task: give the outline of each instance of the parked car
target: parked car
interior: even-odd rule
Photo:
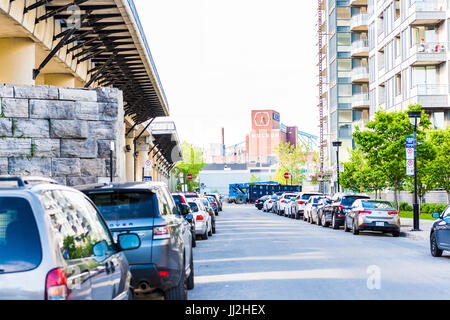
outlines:
[[[262,210],[264,205],[264,202],[271,196],[266,195],[260,198],[255,201],[255,207],[259,209],[257,210]]]
[[[264,203],[263,207],[263,211],[266,212],[272,212],[273,210],[273,206],[276,201],[279,198],[276,196],[270,196]]]
[[[321,220],[322,226],[327,227],[331,224],[332,229],[337,229],[344,224],[346,214],[356,200],[361,199],[370,199],[370,197],[363,195],[347,194],[343,193],[339,193],[334,195],[332,199],[332,203],[326,205],[323,209]]]
[[[442,256],[444,250],[450,250],[450,204],[443,212],[442,214],[437,213],[433,213],[433,217],[437,219],[433,224],[430,233],[430,249],[432,256],[437,257]]]
[[[195,219],[193,219],[193,214],[192,209],[189,205],[185,196],[181,193],[172,193],[172,196],[177,206],[183,217],[187,220],[191,227],[192,243],[192,247],[195,248],[196,246],[195,225]]]
[[[200,198],[200,196],[196,193],[193,192],[189,193],[184,193],[185,198],[189,200],[193,198]]]
[[[324,196],[312,196],[308,201],[305,206],[303,220],[305,220],[312,224],[317,223],[319,219],[318,216],[318,209],[320,201],[325,199],[328,197]]]
[[[203,198],[206,198],[209,202],[211,207],[212,207],[216,217],[217,216],[219,215],[219,207],[216,201],[215,197],[211,196],[206,196]]]
[[[82,193],[72,188],[64,187],[51,180],[33,178],[32,184],[27,178],[13,177],[1,177],[0,182],[0,252],[0,300],[8,299],[21,300],[87,300],[132,299],[131,275],[128,262],[123,253],[127,250],[137,249],[142,245],[136,233],[122,234],[115,242],[104,220],[92,202]]]
[[[159,182],[131,182],[127,183],[100,184],[76,187],[85,193],[94,202],[113,233],[116,237],[131,232],[137,232],[142,242],[141,248],[127,252],[126,256],[131,266],[132,284],[138,296],[150,294],[156,291],[164,293],[165,300],[182,300],[187,298],[187,289],[192,289],[194,285],[194,276],[191,226],[181,215],[170,193],[166,184]]]
[[[208,235],[211,236],[216,233],[216,214],[217,207],[215,210],[214,207],[212,204],[212,200],[207,198],[208,197],[203,197],[199,199],[204,202],[203,203],[207,211],[211,218],[211,233]]]
[[[296,219],[298,219],[304,215],[304,211],[306,202],[308,201],[311,196],[317,196],[322,195],[321,193],[311,192],[301,192],[295,197],[293,202],[291,202],[290,209],[290,216]]]
[[[219,194],[215,193],[208,193],[205,195],[214,197],[219,208],[219,211],[223,211],[223,206],[221,198]]]
[[[276,209],[276,213],[279,215],[284,215],[289,216],[288,211],[290,208],[291,200],[295,199],[297,195],[297,193],[283,193],[279,199],[277,200]]]
[[[323,208],[328,205],[332,203],[331,199],[329,197],[325,197],[321,199],[320,198],[317,208],[317,225],[322,225]],[[315,220],[314,214],[313,217]]]
[[[193,213],[196,223],[196,235],[201,237],[203,240],[207,240],[210,234],[212,236],[212,221],[211,217],[206,208],[203,201],[199,199],[190,199],[188,203],[192,209]]]
[[[399,237],[400,233],[400,221],[399,214],[390,202],[379,200],[359,199],[354,201],[350,209],[346,213],[344,223],[344,230],[348,233],[351,229],[354,235],[358,235],[360,231],[369,230],[374,231],[391,232],[394,237]]]

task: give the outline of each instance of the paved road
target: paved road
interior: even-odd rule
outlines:
[[[297,300],[308,299],[448,299],[450,292],[450,255],[445,253],[443,258],[434,258],[430,255],[427,241],[404,238],[394,238],[390,235],[366,232],[356,236],[352,234],[326,228],[298,220],[294,220],[257,210],[254,206],[246,205],[241,206],[227,205],[217,219],[217,234],[205,241],[199,240],[194,251],[195,289],[189,292],[189,299],[216,300],[250,299],[261,300],[293,299]]]

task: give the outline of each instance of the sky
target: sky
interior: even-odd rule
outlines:
[[[251,130],[251,109],[273,109],[281,113],[281,122],[289,126],[298,125],[299,130],[318,135],[318,113],[316,14],[317,2],[312,0],[134,0],[169,104],[170,118],[174,120],[177,128],[179,139],[201,147],[221,142],[221,128],[225,127],[225,145],[241,143]]]

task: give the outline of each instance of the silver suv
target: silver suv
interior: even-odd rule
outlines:
[[[181,215],[166,184],[159,182],[128,182],[130,183],[100,184],[76,187],[89,197],[97,206],[115,237],[135,231],[139,236],[143,244],[139,249],[128,251],[126,256],[131,266],[132,284],[136,298],[144,298],[156,295],[162,295],[169,300],[180,300],[187,299],[187,290],[194,288],[194,274],[192,248],[192,237],[190,223]]]
[[[39,178],[0,177],[0,300],[8,299],[19,300],[75,300],[96,299],[100,300],[115,299],[130,299],[132,295],[130,284],[131,276],[127,260],[121,251],[138,248],[141,242],[136,234],[122,235],[115,244],[109,230],[96,208],[86,196],[77,190],[59,185],[54,180]]]

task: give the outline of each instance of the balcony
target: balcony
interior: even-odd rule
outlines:
[[[424,109],[439,109],[448,108],[448,104],[449,84],[418,84],[411,89],[410,93],[412,98],[422,105]]]
[[[368,40],[360,40],[352,42],[351,51],[351,56],[354,57],[368,57],[369,55],[369,47]]]
[[[368,4],[368,0],[350,0],[350,5],[353,6],[367,6]]]
[[[351,31],[368,31],[368,14],[357,14],[351,18],[350,25]]]
[[[368,109],[370,104],[369,99],[369,94],[367,93],[362,93],[354,95],[353,94],[352,101],[352,108],[355,109]]]
[[[439,0],[412,0],[411,8],[413,15],[411,25],[434,25],[440,23],[446,19],[446,10],[445,1]]]
[[[352,83],[368,83],[369,81],[369,71],[367,67],[358,67],[351,70],[351,79]]]
[[[412,59],[413,59],[412,64],[414,66],[418,66],[437,65],[445,62],[446,60],[447,46],[449,45],[446,43],[434,43],[429,42],[425,43],[417,44],[410,50],[413,50]]]

